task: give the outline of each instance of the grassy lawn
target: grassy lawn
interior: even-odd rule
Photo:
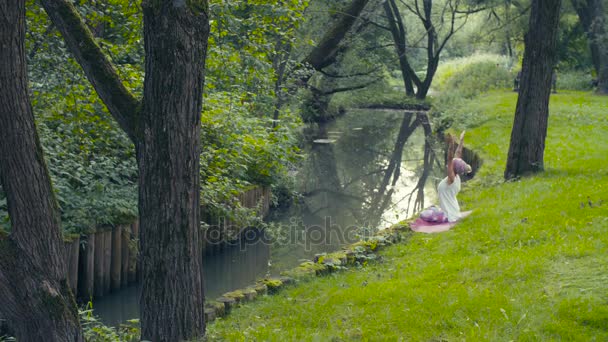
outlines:
[[[449,232],[433,235],[412,235],[408,242],[383,249],[380,260],[363,268],[347,270],[300,284],[237,309],[228,317],[210,324],[208,334],[209,340],[334,341],[348,340],[427,341],[544,341],[551,340],[608,341],[608,98],[580,92],[563,92],[552,95],[548,135],[545,152],[545,173],[508,184],[502,180],[517,94],[506,92],[493,92],[477,98],[466,106],[469,127],[455,126],[455,130],[467,128],[466,144],[480,153],[485,162],[476,179],[464,185],[459,198],[464,210],[474,209],[474,214]]]

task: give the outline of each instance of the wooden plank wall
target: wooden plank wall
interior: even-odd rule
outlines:
[[[138,222],[128,225],[101,226],[93,232],[65,242],[66,260],[69,284],[78,299],[86,302],[94,297],[101,297],[109,293],[130,285],[138,281],[140,273],[135,247],[138,240],[139,227]],[[271,197],[270,187],[258,187],[240,194],[238,197],[243,206],[249,208],[259,208],[259,215],[263,218],[269,213]],[[246,227],[241,227],[229,220],[225,220],[220,226],[218,232],[222,239],[229,237],[237,237]],[[203,245],[203,249],[209,252],[209,246]]]

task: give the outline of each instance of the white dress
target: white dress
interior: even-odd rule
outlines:
[[[448,177],[446,177],[439,183],[438,188],[439,205],[446,214],[449,222],[454,222],[461,218],[460,209],[456,196],[461,188],[461,181],[459,175],[456,175],[452,184],[448,184]]]

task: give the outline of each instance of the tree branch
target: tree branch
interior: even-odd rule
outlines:
[[[323,70],[319,71],[325,76],[333,78],[345,78],[361,76],[368,76],[381,69],[381,67],[377,67],[373,69],[365,72],[355,73],[349,75],[345,75],[333,74],[329,72]]]
[[[374,21],[369,19],[365,19],[364,21],[364,25],[370,25],[374,26],[383,30],[390,31],[390,28],[382,25]]]
[[[334,94],[340,92],[350,91],[360,89],[362,89],[368,86],[381,80],[383,78],[377,78],[371,82],[364,84],[356,85],[356,86],[336,88],[328,91],[324,91],[320,94],[325,95],[329,95]]]
[[[61,33],[69,49],[76,59],[80,66],[111,114],[116,120],[122,129],[126,132],[133,142],[137,142],[136,121],[139,102],[126,88],[112,64],[95,41],[92,34],[72,4],[66,0],[41,0],[42,5],[54,24]]]

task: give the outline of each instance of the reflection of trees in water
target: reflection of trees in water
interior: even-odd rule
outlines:
[[[422,171],[416,185],[409,194],[407,210],[409,213],[410,206],[412,203],[412,199],[414,199],[412,212],[418,212],[424,209],[424,188],[433,168],[433,164],[435,161],[439,164],[439,159],[436,157],[435,152],[432,146],[432,130],[429,123],[428,116],[424,113],[419,113],[417,118],[424,131],[425,140],[424,147],[424,153]],[[441,169],[441,165],[437,166]],[[414,198],[413,194],[417,194]]]
[[[419,176],[411,193],[408,194],[408,210],[413,200],[413,210],[420,210],[424,205],[424,187],[431,173],[432,166],[436,158],[432,148],[431,129],[425,112],[407,113],[379,118],[371,125],[357,132],[351,130],[344,135],[334,144],[314,144],[310,150],[307,166],[302,174],[304,181],[305,210],[315,217],[312,221],[321,220],[328,215],[338,219],[342,225],[356,224],[371,227],[378,227],[383,214],[394,202],[392,198],[402,174],[402,162],[407,161],[417,161],[421,164],[415,175]],[[424,149],[414,147],[408,148],[407,143],[414,134],[418,127],[422,127],[424,134]],[[322,138],[328,138],[325,128],[321,128]]]
[[[404,204],[413,203],[413,208],[422,208],[425,199],[424,188],[431,174],[431,166],[438,160],[432,148],[431,130],[425,113],[406,113],[395,111],[369,111],[349,113],[335,123],[321,126],[305,149],[307,154],[305,165],[300,169],[297,178],[302,195],[299,205],[293,206],[289,212],[278,213],[273,226],[273,235],[279,236],[271,250],[272,272],[295,266],[301,259],[310,259],[316,254],[335,250],[345,244],[352,243],[360,238],[356,235],[367,233],[362,228],[374,229],[383,225],[382,218],[385,212],[394,212],[399,208],[405,211]],[[313,139],[336,139],[335,143],[313,144]],[[310,237],[320,231],[324,232],[323,241],[316,241]]]
[[[377,222],[390,203],[394,189],[401,174],[401,165],[403,156],[403,152],[405,144],[418,126],[420,122],[416,119],[412,120],[413,113],[405,113],[388,166],[385,171],[382,181],[377,191],[372,198],[371,205],[369,211],[368,218],[373,222]],[[391,179],[392,178],[391,186],[387,192],[387,187]]]
[[[397,183],[401,174],[401,166],[405,144],[419,126],[422,128],[424,135],[422,165],[418,165],[413,178],[417,180],[411,191],[403,198],[396,200],[400,202],[407,199],[407,206],[405,210],[407,213],[420,211],[424,208],[425,194],[424,190],[428,179],[433,169],[433,162],[438,161],[433,146],[433,141],[432,132],[426,112],[417,112],[415,116],[411,113],[405,116],[398,135],[390,162],[378,191],[375,195],[369,211],[369,219],[379,225],[382,215],[396,202],[393,198]]]

